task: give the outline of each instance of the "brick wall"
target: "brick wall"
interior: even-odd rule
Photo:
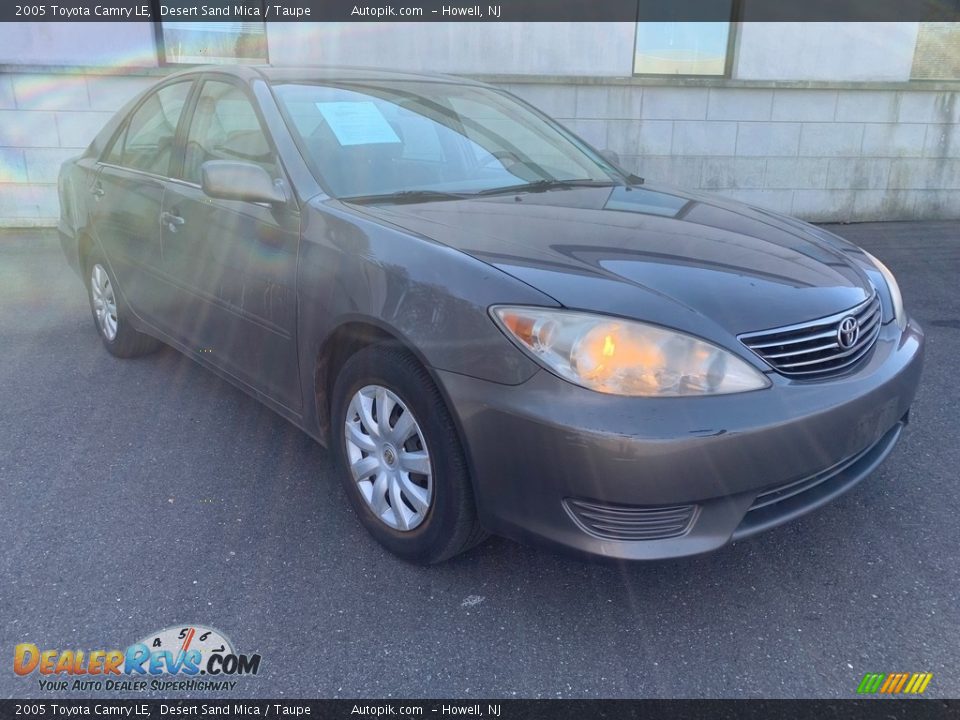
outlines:
[[[628,168],[653,180],[714,192],[814,221],[850,221],[960,218],[960,92],[901,89],[814,89],[771,87],[698,87],[643,85],[615,79],[575,78],[530,82],[515,78],[490,78],[550,114],[597,147],[616,150]],[[60,162],[82,150],[115,110],[140,89],[158,78],[138,75],[119,76],[54,72],[0,73],[0,226],[54,225],[58,213],[55,182]]]

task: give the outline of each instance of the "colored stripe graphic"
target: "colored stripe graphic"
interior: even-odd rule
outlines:
[[[863,694],[869,694],[877,692],[881,683],[885,679],[885,674],[867,673],[862,681],[856,692]]]
[[[884,694],[889,693],[894,685],[899,678],[899,674],[893,673],[887,675],[885,681],[881,687],[879,693]]]
[[[900,685],[901,681],[905,681],[907,679],[908,675],[904,673],[894,673],[890,686],[887,690],[887,694],[893,694],[898,692],[898,688]]]
[[[900,693],[903,687],[907,681],[910,676],[910,673],[902,673],[898,681],[895,686],[891,691],[893,693]]]
[[[933,677],[933,673],[922,673],[914,675],[918,678],[918,680],[912,692],[914,694],[922,694]]]
[[[933,673],[866,673],[857,688],[857,694],[872,694],[876,693],[887,694],[923,694],[933,677]]]

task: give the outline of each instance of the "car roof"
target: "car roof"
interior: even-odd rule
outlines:
[[[485,84],[469,79],[436,73],[424,73],[405,71],[396,71],[378,68],[355,66],[290,66],[278,67],[262,65],[238,65],[214,65],[194,67],[177,74],[188,75],[204,72],[216,72],[233,75],[248,81],[258,78],[264,79],[271,83],[341,81],[362,80],[384,82],[398,81],[413,82],[441,82],[481,86]]]

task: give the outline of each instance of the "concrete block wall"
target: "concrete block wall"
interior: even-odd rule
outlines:
[[[596,147],[615,150],[629,169],[653,180],[711,192],[813,221],[851,221],[960,218],[960,92],[893,89],[837,89],[653,86],[572,82],[564,83],[508,83],[504,87],[557,118]]]
[[[541,78],[489,78],[555,117],[596,147],[617,150],[628,168],[652,180],[716,193],[814,221],[849,221],[931,219],[960,219],[960,91],[933,91],[893,88],[812,89],[799,87],[736,87],[643,84],[623,78]],[[51,226],[58,216],[56,178],[61,161],[82,151],[114,111],[141,89],[155,82],[163,69],[119,75],[54,71],[0,73],[0,226]]]
[[[54,226],[59,213],[56,185],[59,168],[63,161],[82,152],[110,117],[133,95],[156,80],[152,77],[93,75],[54,73],[0,73],[0,227]]]

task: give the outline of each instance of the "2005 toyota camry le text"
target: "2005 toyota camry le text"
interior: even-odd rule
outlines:
[[[596,150],[530,106],[499,89],[458,78],[356,69],[215,67],[173,74],[131,101],[59,175],[63,252],[87,285],[95,326],[111,355],[133,358],[166,343],[231,381],[332,449],[356,516],[383,547],[412,562],[437,563],[477,544],[488,532],[617,559],[656,559],[701,553],[788,521],[833,499],[867,476],[890,453],[906,423],[922,370],[923,332],[907,314],[895,278],[878,259],[827,231],[765,210],[650,183],[623,170],[613,153]]]

